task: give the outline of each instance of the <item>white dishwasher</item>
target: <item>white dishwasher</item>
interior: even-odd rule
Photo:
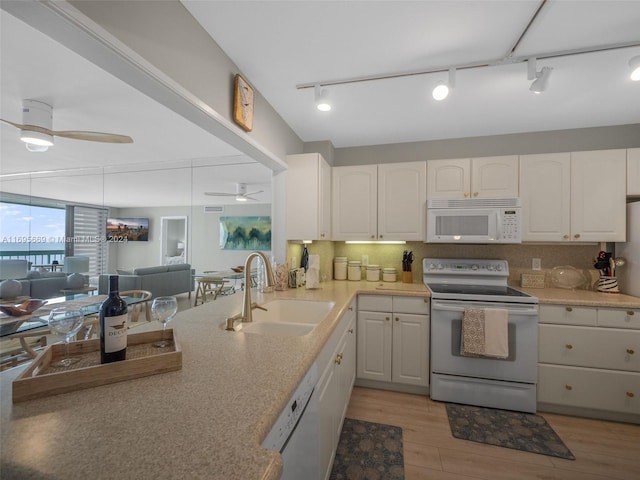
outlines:
[[[262,444],[264,448],[276,450],[281,453],[283,462],[282,480],[319,480],[320,474],[319,457],[320,453],[319,434],[319,419],[317,395],[313,395],[314,389],[318,381],[317,365],[314,363],[294,391],[292,396]]]

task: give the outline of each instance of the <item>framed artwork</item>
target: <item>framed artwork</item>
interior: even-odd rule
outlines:
[[[253,127],[254,103],[254,92],[252,86],[239,74],[235,74],[234,84],[233,120],[246,131],[248,132],[252,131]]]
[[[227,250],[271,250],[271,216],[220,216],[220,248]]]

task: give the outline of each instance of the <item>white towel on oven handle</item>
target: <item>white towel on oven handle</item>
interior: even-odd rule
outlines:
[[[485,347],[484,356],[505,359],[509,357],[508,334],[508,310],[504,309],[484,309],[484,319]]]

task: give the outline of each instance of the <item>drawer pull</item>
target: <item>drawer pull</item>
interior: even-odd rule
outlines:
[[[566,344],[565,347],[570,350],[571,349],[574,347],[570,344]]]
[[[567,240],[571,237],[567,234],[565,234],[563,237],[563,239]]]
[[[386,316],[388,317],[385,317],[386,322],[387,321],[390,321],[390,317]]]
[[[568,312],[572,312],[573,308],[572,310],[572,307],[567,307],[564,309]]]
[[[632,392],[626,392],[627,397],[632,398],[634,397],[634,393]]]
[[[566,390],[570,391],[572,390],[572,386],[568,384],[566,384],[565,387]]]
[[[350,329],[349,328],[348,333],[353,334],[354,333],[354,329]]]
[[[399,321],[399,317],[395,317],[395,321],[398,322]]]
[[[337,354],[336,358],[335,363],[339,365],[341,364],[341,361],[343,357],[343,354],[341,353],[339,354]]]
[[[581,235],[579,234],[575,234],[574,237],[575,238],[577,239],[580,238]]]
[[[628,311],[625,313],[629,316],[633,316],[634,315],[634,311]]]
[[[626,348],[626,353],[631,355],[632,354],[636,353],[635,352],[633,349],[629,348],[627,350]]]

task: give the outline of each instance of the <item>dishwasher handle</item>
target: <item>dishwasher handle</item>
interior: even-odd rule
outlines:
[[[538,305],[509,304],[499,303],[477,302],[441,301],[432,299],[431,304],[431,311],[439,311],[462,312],[466,309],[471,308],[484,308],[505,309],[509,311],[509,313],[516,313],[520,315],[527,315],[534,316],[538,315]]]

